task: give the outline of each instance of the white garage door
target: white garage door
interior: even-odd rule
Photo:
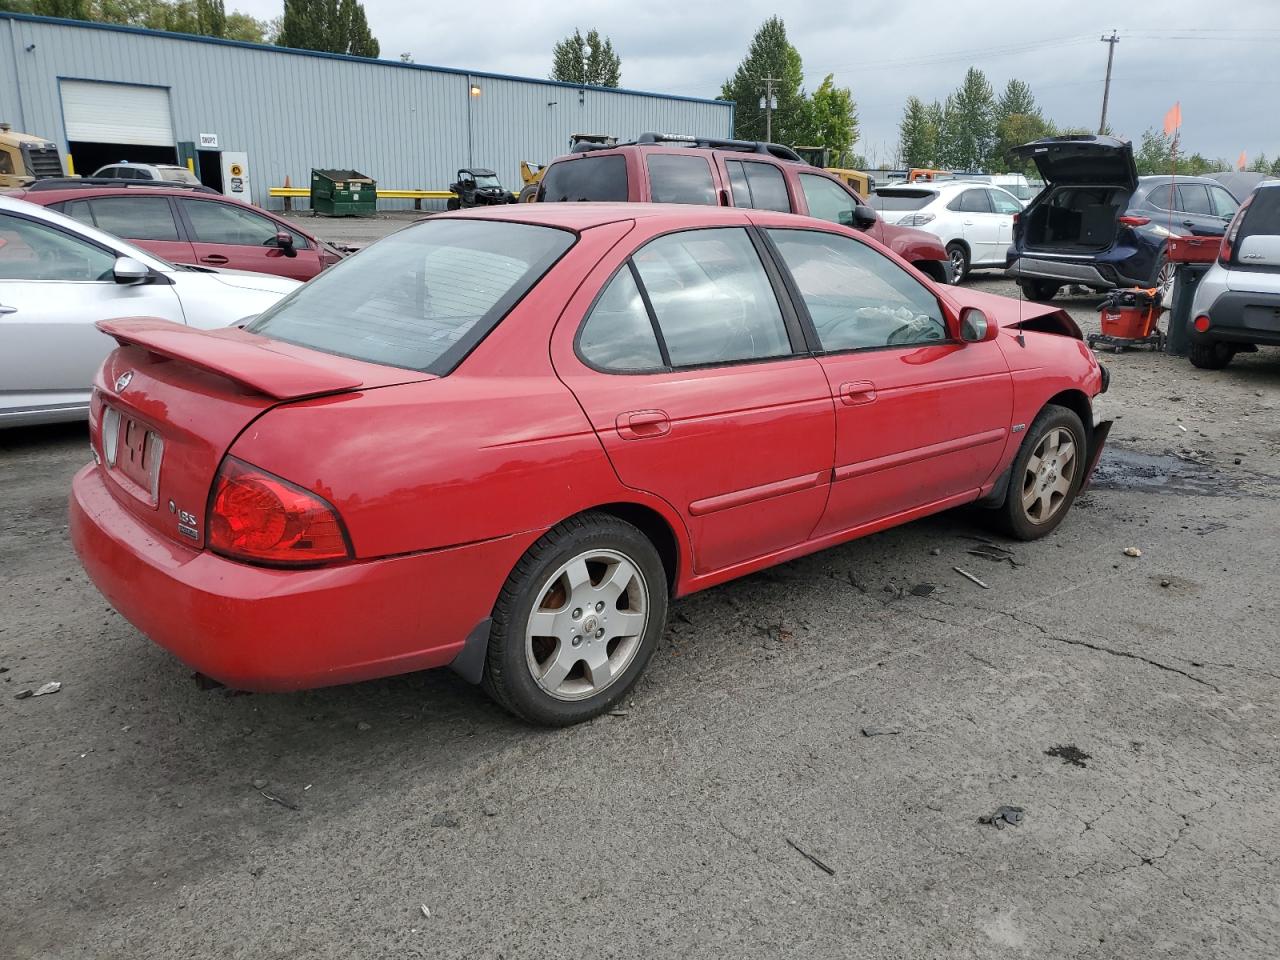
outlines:
[[[169,92],[166,88],[83,81],[61,80],[60,87],[68,141],[157,146],[175,146],[169,102]]]

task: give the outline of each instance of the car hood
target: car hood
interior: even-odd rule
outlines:
[[[1065,310],[1051,305],[997,295],[970,288],[952,286],[945,288],[945,293],[958,308],[973,307],[981,309],[989,318],[1005,329],[1022,329],[1057,333],[1077,339],[1083,339],[1083,333],[1075,322]]]
[[[1137,172],[1131,143],[1113,137],[1101,136],[1065,136],[1045,138],[1016,147],[1012,154],[1024,160],[1032,160],[1046,184],[1056,185],[1077,184],[1095,184],[1122,185],[1133,191],[1137,185]]]

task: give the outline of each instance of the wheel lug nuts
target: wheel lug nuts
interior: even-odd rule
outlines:
[[[583,637],[580,635],[575,635],[572,640],[572,645],[575,647],[579,646],[583,641]]]
[[[572,612],[572,618],[576,620],[581,618],[583,612],[581,608],[575,608]]]
[[[598,639],[603,638],[605,632],[603,629],[599,629],[596,633],[596,638]]]
[[[597,612],[603,612],[605,605],[603,601],[598,601],[595,608]]]

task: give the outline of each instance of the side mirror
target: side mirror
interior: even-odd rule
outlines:
[[[134,258],[126,256],[116,258],[113,268],[113,279],[117,284],[128,285],[134,285],[146,282],[151,277],[151,272],[147,266]]]
[[[295,257],[296,253],[293,236],[289,231],[280,230],[275,236],[273,245],[279,248],[286,257]]]
[[[876,223],[877,215],[874,209],[866,205],[860,204],[854,209],[854,225],[861,230],[866,230],[872,227]]]
[[[975,343],[995,340],[1000,330],[998,324],[992,321],[988,317],[981,309],[974,307],[965,307],[960,314],[959,323],[961,340],[968,343]]]

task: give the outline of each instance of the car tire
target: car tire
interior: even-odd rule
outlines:
[[[446,208],[449,211],[456,211],[460,209],[460,199],[456,197],[447,199]]]
[[[1230,345],[1213,341],[1207,342],[1192,343],[1189,348],[1188,357],[1193,366],[1200,369],[1217,370],[1225,368],[1234,357],[1235,351]]]
[[[1052,281],[1033,279],[1025,279],[1018,282],[1023,294],[1029,300],[1048,302],[1052,300],[1057,294],[1061,288],[1061,284]]]
[[[483,682],[489,695],[507,710],[531,723],[558,727],[578,723],[599,715],[623,698],[644,670],[658,644],[665,626],[668,598],[667,575],[660,557],[652,542],[636,527],[609,514],[587,513],[566,520],[543,535],[519,560],[503,587],[493,611]]]
[[[539,186],[536,182],[525,185],[520,192],[518,202],[523,203],[535,202]]]
[[[952,273],[951,284],[958,284],[968,275],[970,264],[968,251],[964,244],[959,242],[952,242],[946,246],[946,251],[951,263]]]
[[[1162,305],[1171,308],[1176,282],[1176,272],[1175,265],[1168,260],[1167,253],[1161,253],[1153,273],[1151,286],[1161,293]]]
[[[1030,426],[1013,462],[1004,503],[995,511],[994,520],[1001,531],[1014,538],[1029,541],[1048,535],[1059,525],[1068,513],[1081,485],[1088,456],[1087,434],[1079,416],[1068,408],[1051,404],[1044,407]],[[1069,457],[1063,457],[1063,444],[1069,439],[1072,446]]]

